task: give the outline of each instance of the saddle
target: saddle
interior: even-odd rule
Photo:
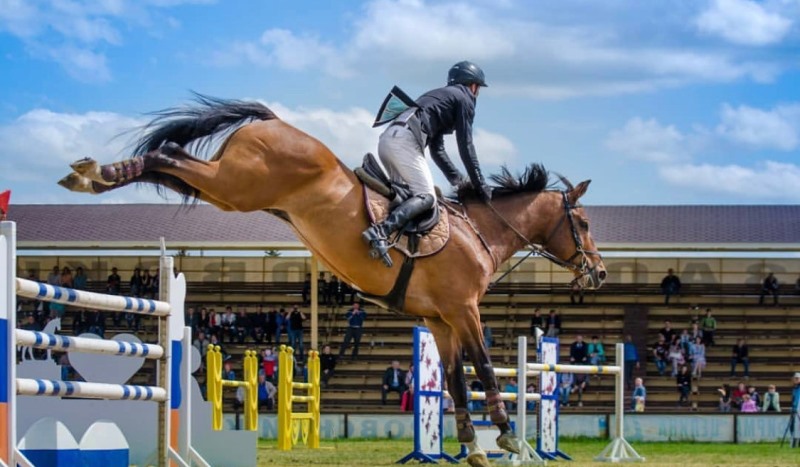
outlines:
[[[411,221],[389,241],[392,247],[402,253],[405,257],[394,285],[390,292],[382,296],[372,295],[360,292],[360,297],[381,307],[397,313],[403,313],[408,285],[414,269],[416,258],[434,255],[443,249],[450,237],[448,210],[439,208],[444,206],[441,197],[437,191],[437,201],[430,213]],[[364,188],[365,208],[371,223],[378,223],[385,219],[393,209],[411,196],[411,192],[406,185],[390,180],[371,153],[367,153],[364,158],[362,167],[356,168],[354,172],[361,181]]]
[[[450,231],[448,213],[443,207],[440,194],[437,189],[437,201],[429,213],[409,222],[390,242],[394,248],[410,258],[415,258],[428,256],[438,253],[447,243]],[[365,208],[371,223],[378,223],[384,220],[394,208],[413,195],[406,184],[393,181],[387,176],[372,154],[368,152],[364,157],[362,167],[358,167],[354,171],[363,184],[365,195]]]

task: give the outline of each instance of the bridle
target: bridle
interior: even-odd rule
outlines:
[[[578,206],[570,204],[566,190],[561,192],[563,201],[564,215],[545,238],[542,244],[535,243],[529,239],[516,228],[488,201],[487,205],[491,211],[524,242],[529,252],[500,277],[490,284],[489,289],[500,281],[520,265],[524,260],[533,255],[540,256],[547,259],[557,265],[576,272],[577,276],[569,284],[574,285],[581,279],[588,276],[589,280],[593,281],[592,274],[597,266],[589,266],[588,255],[596,256],[602,260],[602,255],[598,251],[585,249],[575,224],[573,211]],[[575,253],[566,260],[560,259],[547,249],[547,245],[554,235],[566,220],[568,221],[576,248]],[[580,256],[580,265],[573,261]]]

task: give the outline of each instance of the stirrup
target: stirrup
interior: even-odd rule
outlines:
[[[390,247],[386,238],[377,235],[369,229],[362,233],[362,238],[371,246],[369,253],[371,259],[381,259],[385,266],[389,268],[393,267],[393,262],[389,254],[388,255]]]

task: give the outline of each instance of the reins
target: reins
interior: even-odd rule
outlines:
[[[486,204],[496,217],[518,237],[524,242],[525,247],[529,249],[528,253],[497,279],[491,282],[488,287],[489,290],[506,277],[530,256],[535,255],[545,258],[557,265],[571,270],[580,274],[569,284],[575,284],[579,279],[592,273],[595,267],[589,267],[587,255],[595,255],[600,257],[599,252],[584,249],[583,244],[574,223],[573,210],[576,206],[570,205],[566,191],[561,191],[565,213],[542,244],[538,244],[529,239],[505,218],[493,205],[489,200]],[[576,247],[575,253],[566,261],[559,258],[547,250],[546,246],[554,234],[563,224],[565,219],[568,220]],[[582,256],[581,264],[577,265],[572,261],[578,256]]]

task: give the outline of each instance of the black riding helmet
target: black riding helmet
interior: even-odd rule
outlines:
[[[487,87],[484,73],[480,67],[473,63],[468,61],[461,61],[449,69],[447,85],[460,84],[467,85],[475,83],[483,87]]]

